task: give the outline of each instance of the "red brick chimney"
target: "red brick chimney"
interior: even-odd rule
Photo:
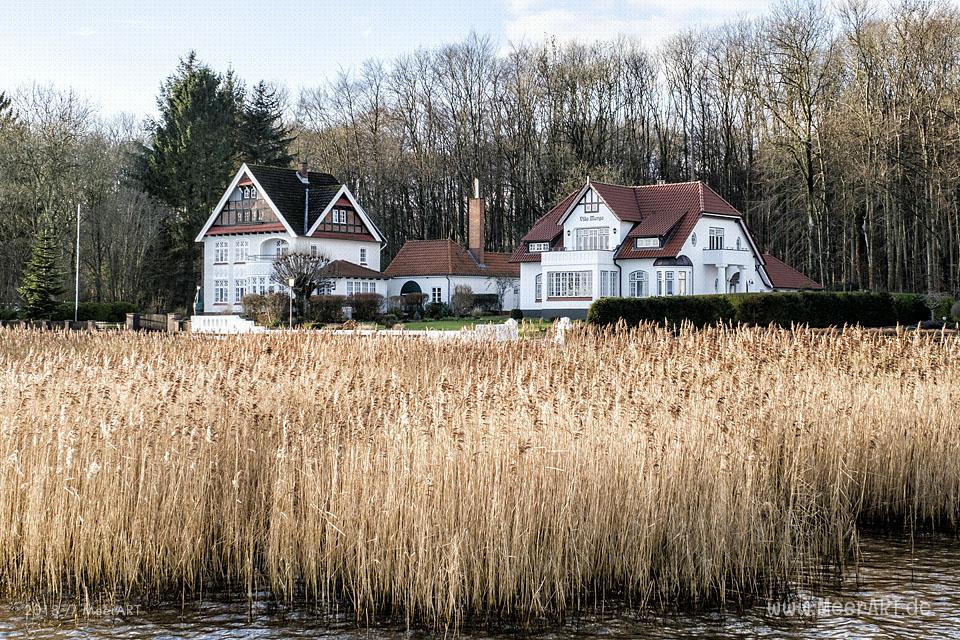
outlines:
[[[480,264],[484,264],[485,226],[485,200],[479,196],[479,180],[474,178],[474,184],[473,197],[468,199],[468,248]]]

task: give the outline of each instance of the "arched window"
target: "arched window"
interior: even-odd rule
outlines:
[[[645,297],[648,295],[647,284],[647,275],[645,271],[635,271],[630,273],[629,281],[630,297]]]
[[[242,198],[244,199],[248,199],[249,197],[249,188],[247,187],[243,187],[242,190]]]
[[[537,274],[535,277],[535,302],[542,302],[542,274]]]

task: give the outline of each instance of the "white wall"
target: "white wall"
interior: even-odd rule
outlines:
[[[498,294],[496,277],[474,276],[423,276],[407,277],[399,276],[391,279],[387,288],[389,297],[398,296],[404,284],[410,281],[416,282],[419,286],[422,293],[428,295],[428,302],[433,300],[433,291],[435,287],[440,289],[440,301],[449,304],[456,286],[469,286],[475,294]],[[516,307],[518,302],[517,298],[514,294],[513,288],[509,288],[505,294],[503,300],[503,310],[508,311]],[[518,286],[521,279],[513,279]]]

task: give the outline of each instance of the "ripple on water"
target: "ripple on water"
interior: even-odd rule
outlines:
[[[960,638],[960,551],[953,536],[922,536],[911,542],[898,536],[862,536],[860,565],[834,584],[799,593],[797,598],[782,606],[757,604],[740,611],[707,611],[690,614],[646,615],[628,611],[576,617],[565,624],[533,631],[465,629],[460,638],[590,638],[601,636],[612,638],[802,638],[817,637],[928,638]],[[217,600],[187,606],[103,611],[100,615],[74,620],[71,614],[43,617],[29,616],[23,605],[8,602],[0,611],[0,635],[45,639],[62,638],[205,638],[228,639],[275,638],[407,638],[411,640],[433,637],[431,632],[389,627],[360,629],[348,615],[322,615],[300,610],[290,611],[261,602],[250,608],[241,600]]]

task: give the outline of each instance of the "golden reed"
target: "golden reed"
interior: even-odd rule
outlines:
[[[855,547],[857,523],[866,519],[899,527],[919,523],[955,527],[960,500],[960,341],[940,335],[715,328],[678,334],[648,327],[635,330],[578,330],[563,346],[544,341],[472,344],[282,333],[221,339],[194,336],[0,331],[0,589],[8,596],[42,593],[160,594],[219,586],[326,604],[348,602],[362,621],[387,613],[438,626],[460,624],[470,613],[530,617],[586,606],[613,592],[635,603],[702,602],[761,592],[777,581],[803,580],[824,560],[839,561]]]

